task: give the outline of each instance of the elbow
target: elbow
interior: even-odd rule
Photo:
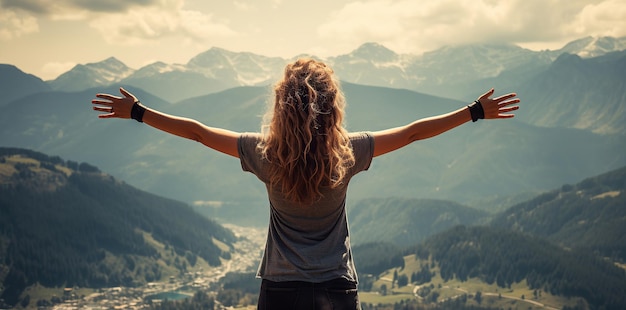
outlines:
[[[416,134],[418,133],[410,135],[407,139],[407,144],[410,144],[417,141],[426,139],[429,138],[421,134]]]
[[[201,124],[196,122],[194,122],[194,124],[190,129],[186,137],[187,138],[194,141],[201,143],[205,143],[203,142],[205,136],[203,134],[204,132]]]
[[[202,136],[197,132],[192,132],[187,138],[196,142],[198,142],[204,144],[204,142]]]

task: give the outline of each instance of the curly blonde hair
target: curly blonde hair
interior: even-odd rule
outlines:
[[[322,197],[321,188],[326,187],[334,188],[342,184],[349,168],[354,165],[354,158],[347,130],[343,127],[345,99],[332,69],[323,63],[306,57],[286,66],[283,78],[274,86],[275,100],[264,117],[265,123],[262,129],[264,137],[258,147],[264,157],[271,163],[269,183],[270,187],[280,190],[287,200],[304,205],[310,204]]]

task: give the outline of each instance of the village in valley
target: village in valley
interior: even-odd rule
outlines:
[[[91,294],[84,296],[79,288],[65,288],[62,296],[53,298],[54,305],[38,305],[42,308],[51,308],[55,310],[94,309],[143,309],[167,299],[174,300],[191,297],[197,291],[217,292],[220,279],[230,272],[247,273],[255,272],[262,254],[265,242],[265,231],[261,229],[252,227],[241,227],[227,224],[223,226],[232,230],[239,240],[234,245],[234,250],[230,259],[220,266],[214,267],[209,270],[200,270],[193,272],[188,272],[181,277],[170,276],[166,282],[153,282],[141,287],[116,287],[96,289]]]

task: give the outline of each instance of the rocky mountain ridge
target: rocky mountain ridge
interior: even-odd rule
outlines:
[[[584,58],[600,56],[612,52],[626,49],[626,38],[598,37],[587,37],[570,42],[559,50],[533,51],[509,44],[485,44],[443,47],[420,55],[399,54],[377,43],[365,43],[350,53],[325,59],[335,70],[342,80],[358,84],[409,89],[450,98],[459,98],[460,93],[449,91],[451,87],[474,81],[498,76],[501,72],[522,68],[534,68],[548,65],[563,53],[575,54]],[[240,86],[252,86],[267,85],[279,78],[285,64],[293,60],[276,57],[268,57],[246,52],[237,53],[214,47],[194,57],[186,64],[167,64],[160,61],[134,70],[113,57],[96,63],[80,64],[48,83],[54,90],[69,91],[78,91],[93,87],[104,87],[114,84],[125,84],[140,87],[160,97],[172,102]]]

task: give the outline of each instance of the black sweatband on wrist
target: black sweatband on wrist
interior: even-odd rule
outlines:
[[[139,102],[141,101],[136,101],[133,105],[131,109],[131,118],[139,122],[143,122],[143,116],[146,110],[146,108]]]
[[[484,110],[479,100],[476,100],[476,101],[468,106],[470,113],[472,121],[475,122],[479,119],[485,119]]]

